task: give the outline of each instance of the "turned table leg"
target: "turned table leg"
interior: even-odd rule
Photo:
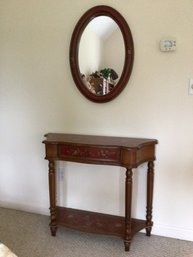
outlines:
[[[153,161],[149,161],[148,164],[147,181],[147,199],[146,216],[146,235],[149,236],[151,235],[152,225],[153,225],[152,218],[152,210],[153,192],[154,174],[154,163]]]
[[[125,188],[125,237],[124,239],[125,251],[129,251],[130,247],[131,239],[131,214],[132,196],[132,169],[127,169],[126,173]]]
[[[50,204],[50,225],[51,235],[54,236],[56,235],[57,226],[56,225],[56,183],[55,166],[55,162],[53,161],[49,161],[49,186]]]

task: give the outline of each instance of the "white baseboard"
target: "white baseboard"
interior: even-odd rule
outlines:
[[[156,224],[156,222],[155,221],[153,226],[152,233],[152,234],[161,236],[173,238],[178,239],[184,240],[193,241],[193,229],[188,229],[180,227],[164,226],[166,225],[160,224]]]
[[[39,214],[45,215],[49,215],[49,207],[47,208],[43,208],[45,207],[30,204],[29,206],[29,204],[25,204],[9,202],[4,202],[0,201],[0,207],[13,209],[27,212]]]

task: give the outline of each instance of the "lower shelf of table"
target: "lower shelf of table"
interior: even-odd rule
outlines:
[[[56,210],[56,224],[58,225],[62,225],[70,228],[75,229],[82,231],[100,234],[111,235],[117,236],[123,238],[124,238],[125,232],[125,218],[121,216],[118,216],[87,211],[63,207],[57,207]],[[132,236],[136,233],[145,228],[146,228],[146,220],[132,219],[132,226],[131,224],[132,232]]]

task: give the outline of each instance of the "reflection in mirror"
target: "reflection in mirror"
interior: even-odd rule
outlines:
[[[120,29],[116,22],[111,18],[107,16],[98,16],[93,19],[88,23],[81,36],[79,45],[78,58],[78,63],[81,76],[83,83],[88,90],[92,93],[98,95],[105,95],[111,92],[116,86],[122,73],[124,65],[125,57],[125,49],[124,40]]]

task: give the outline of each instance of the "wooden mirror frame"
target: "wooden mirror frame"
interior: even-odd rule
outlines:
[[[130,77],[132,71],[134,56],[134,47],[132,35],[129,27],[127,23],[121,14],[117,11],[111,7],[103,5],[99,5],[101,6],[96,6],[88,10],[79,20],[73,32],[70,44],[70,65],[72,76],[77,87],[84,96],[88,99],[94,102],[101,103],[107,102],[113,99],[120,94],[126,85]],[[84,84],[81,78],[79,66],[78,54],[79,50],[79,45],[80,39],[85,28],[91,20],[99,16],[107,16],[111,18],[116,22],[120,29],[123,37],[125,49],[125,57],[123,70],[120,78],[117,84],[113,90],[107,94],[103,95],[96,95],[89,91]]]

